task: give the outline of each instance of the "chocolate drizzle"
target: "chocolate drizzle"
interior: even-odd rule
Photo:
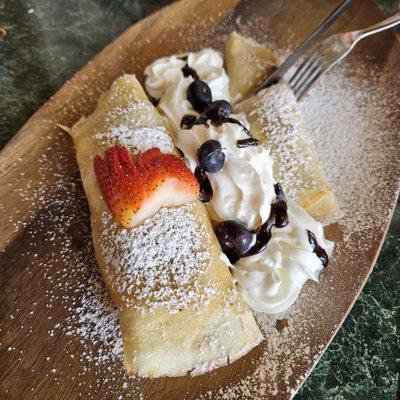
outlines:
[[[205,171],[199,166],[197,166],[195,170],[194,174],[200,186],[199,200],[203,202],[203,203],[207,203],[210,202],[213,196],[213,192],[211,184],[209,179]]]
[[[160,99],[157,99],[152,96],[148,94],[147,95],[151,103],[156,107],[158,106]]]
[[[252,146],[258,146],[260,143],[258,139],[251,137],[250,138],[238,140],[236,144],[238,148],[244,148]]]
[[[251,139],[251,135],[248,129],[238,120],[229,116],[232,112],[231,105],[227,101],[223,100],[218,100],[210,103],[202,113],[197,117],[194,115],[189,114],[185,114],[182,118],[181,123],[181,127],[186,127],[186,129],[190,129],[196,125],[203,125],[207,128],[209,127],[208,120],[215,126],[220,126],[224,123],[232,123],[241,126],[241,127]]]
[[[236,263],[240,258],[250,256],[257,254],[265,249],[272,235],[271,231],[273,227],[282,228],[286,226],[289,222],[287,212],[287,208],[286,197],[279,183],[276,183],[274,187],[276,198],[275,202],[271,204],[271,210],[268,218],[254,233],[256,237],[255,243],[245,254],[239,254],[232,252],[226,254],[232,264]]]
[[[196,71],[187,64],[181,69],[184,76],[185,77],[191,76],[196,80],[200,80],[198,75]]]
[[[276,197],[276,201],[271,204],[271,210],[268,218],[254,233],[256,236],[255,244],[244,254],[238,254],[232,251],[226,254],[232,264],[236,263],[240,258],[254,255],[259,253],[265,249],[272,236],[271,232],[273,227],[278,228],[284,228],[289,222],[287,212],[287,208],[286,197],[279,183],[274,185]],[[329,258],[325,250],[319,244],[315,235],[307,229],[308,239],[313,251],[320,260],[324,268],[328,265]]]
[[[325,250],[319,244],[316,238],[316,237],[311,231],[307,230],[308,238],[310,244],[314,252],[320,260],[324,268],[328,265],[329,259],[329,258]]]
[[[180,125],[181,128],[186,127],[189,129],[190,129],[196,124],[197,118],[195,115],[185,114],[182,118]]]
[[[274,185],[276,197],[276,201],[271,204],[271,209],[270,214],[267,220],[259,227],[255,233],[256,235],[256,241],[252,248],[243,256],[250,256],[258,253],[265,249],[268,243],[271,238],[271,231],[273,227],[282,228],[286,226],[289,222],[287,212],[287,208],[286,197],[279,183]]]

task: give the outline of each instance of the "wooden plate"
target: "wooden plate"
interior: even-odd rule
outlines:
[[[349,148],[369,144],[352,167],[367,190],[352,192],[353,188],[345,178],[349,170],[349,160],[343,160],[339,145],[337,156],[324,161],[329,175],[332,163],[343,166],[343,176],[332,176],[339,193],[350,193],[354,198],[365,196],[368,207],[361,207],[338,224],[329,228],[329,235],[337,241],[335,257],[318,284],[309,283],[292,311],[280,317],[277,327],[275,317],[259,317],[267,338],[265,343],[237,362],[208,374],[194,378],[146,380],[126,379],[118,353],[99,354],[101,346],[112,340],[113,331],[100,338],[83,334],[84,321],[78,309],[93,282],[88,281],[96,269],[88,239],[90,231],[88,211],[80,183],[71,141],[55,124],[70,126],[93,109],[101,93],[123,72],[134,72],[142,79],[143,68],[156,57],[209,46],[222,50],[228,33],[235,29],[267,43],[286,53],[294,48],[334,6],[331,0],[264,1],[260,0],[182,0],[141,21],[129,29],[79,72],[25,124],[0,155],[1,171],[0,211],[1,215],[1,350],[1,395],[2,399],[147,398],[155,399],[234,398],[263,398],[286,399],[293,395],[310,372],[337,331],[362,288],[375,262],[390,219],[399,184],[398,148],[400,125],[399,107],[392,109],[391,104],[399,98],[400,86],[398,72],[400,55],[398,39],[393,32],[388,32],[361,45],[347,61],[348,70],[343,76],[343,85],[358,74],[361,82],[380,86],[379,106],[373,120],[386,122],[384,126],[373,123],[362,132],[352,126],[348,127]],[[332,29],[347,30],[369,25],[384,17],[372,1],[359,0]],[[347,104],[360,103],[360,113],[366,91],[344,99],[336,118],[341,119]],[[312,97],[324,88],[320,85],[302,107],[316,107]],[[107,321],[107,309],[100,315],[92,316],[88,326],[98,319]],[[321,124],[326,122],[324,104],[320,104]],[[379,166],[373,174],[365,165]],[[376,143],[367,133],[376,130]],[[389,109],[387,119],[377,115]],[[362,157],[376,157],[366,164]],[[358,228],[352,231],[350,223],[357,224]]]

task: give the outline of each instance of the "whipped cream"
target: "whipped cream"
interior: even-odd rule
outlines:
[[[243,128],[236,124],[226,123],[219,127],[198,125],[190,129],[180,129],[181,118],[186,114],[198,114],[192,107],[186,96],[187,87],[193,80],[192,76],[184,77],[181,69],[187,64],[197,72],[198,76],[209,85],[212,93],[213,100],[230,100],[229,89],[229,79],[223,67],[223,60],[219,52],[211,49],[205,49],[199,52],[187,54],[187,61],[178,56],[165,57],[157,60],[145,69],[147,91],[152,97],[159,99],[158,108],[167,119],[172,130],[176,146],[182,150],[189,163],[190,168],[194,171],[198,163],[196,151],[207,139],[214,139],[220,142],[226,157],[224,167],[217,173],[208,175],[213,189],[213,198],[207,206],[211,219],[218,222],[228,219],[234,219],[247,225],[250,229],[254,229],[267,219],[270,211],[270,205],[275,196],[273,187],[272,160],[267,149],[261,146],[238,149],[236,145],[236,140],[249,138]],[[248,127],[248,123],[243,115],[231,115]]]
[[[173,132],[175,144],[182,150],[193,172],[198,165],[197,150],[207,139],[214,139],[220,142],[226,157],[223,168],[215,174],[208,174],[213,190],[213,197],[207,207],[211,219],[217,222],[230,219],[242,222],[250,229],[255,229],[267,220],[273,202],[275,198],[273,170],[273,161],[267,149],[263,146],[238,148],[236,144],[238,139],[244,139],[248,137],[243,128],[234,123],[223,123],[220,127],[197,125],[190,129],[180,129],[181,118],[186,114],[197,114],[186,97],[186,91],[193,78],[184,76],[181,69],[187,64],[197,72],[199,78],[209,85],[212,93],[213,101],[221,99],[231,101],[229,90],[229,79],[223,67],[223,59],[219,53],[211,49],[205,49],[199,52],[186,54],[187,60],[179,56],[165,57],[155,61],[145,69],[147,92],[159,101],[158,109],[167,120]],[[309,279],[318,280],[318,274],[323,268],[321,261],[313,251],[308,239],[307,229],[314,233],[318,242],[330,256],[334,245],[324,238],[322,225],[316,221],[302,208],[293,201],[288,198],[288,211],[289,223],[285,228],[272,228],[272,236],[266,248],[256,255],[241,258],[236,264],[231,267],[232,274],[245,300],[254,310],[270,313],[278,313],[290,307],[297,298],[305,282]],[[245,126],[250,127],[244,114],[232,115]]]
[[[204,49],[197,53],[190,53],[177,56],[164,57],[157,60],[145,68],[144,72],[146,79],[145,83],[147,92],[155,99],[160,100],[157,107],[167,119],[167,121],[175,135],[180,131],[180,123],[183,116],[189,112],[193,114],[197,114],[193,109],[186,97],[186,92],[187,88],[193,80],[192,76],[184,77],[182,73],[182,68],[187,64],[196,71],[200,79],[207,83],[211,90],[213,96],[213,100],[230,100],[229,87],[229,79],[223,67],[223,60],[219,52],[211,49]]]
[[[244,139],[248,137],[244,130],[235,124],[225,123],[219,127],[198,125],[189,130],[183,130],[178,133],[175,143],[183,152],[189,163],[189,166],[193,172],[198,164],[196,151],[206,140],[214,139],[220,142],[225,154],[225,162],[223,168],[216,173],[208,174],[213,191],[213,198],[206,206],[212,220],[219,222],[229,219],[234,219],[243,223],[251,229],[255,229],[268,218],[270,211],[270,205],[275,196],[273,185],[272,166],[272,160],[266,149],[261,146],[244,148],[238,148],[235,143],[239,139]]]
[[[325,239],[322,225],[316,221],[301,207],[293,200],[287,198],[289,224],[283,228],[273,228],[271,238],[264,250],[256,255],[241,258],[236,264],[231,267],[232,274],[240,289],[242,295],[246,301],[254,310],[269,313],[277,313],[285,310],[291,306],[297,298],[305,282],[309,279],[317,281],[319,273],[323,268],[321,261],[314,253],[308,239],[307,229],[313,233],[321,247],[331,256],[333,249],[333,243]]]

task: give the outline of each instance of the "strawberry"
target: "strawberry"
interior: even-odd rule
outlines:
[[[178,206],[196,199],[199,193],[199,184],[190,170],[179,157],[169,154],[162,154],[158,148],[153,148],[144,152],[138,157],[137,162],[133,163],[130,153],[125,147],[115,146],[106,150],[104,160],[97,154],[94,159],[94,168],[98,183],[105,200],[111,212],[118,223],[125,228],[131,228],[153,215],[163,206]]]

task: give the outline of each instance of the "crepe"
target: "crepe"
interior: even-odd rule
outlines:
[[[269,150],[274,162],[274,177],[283,187],[286,193],[304,208],[316,219],[325,224],[332,222],[341,215],[341,211],[330,184],[326,178],[320,163],[303,117],[298,108],[296,99],[287,83],[282,81],[235,105],[236,111],[245,113],[250,123],[253,136],[260,140]],[[270,66],[277,62],[277,57],[271,52],[260,45],[241,36],[234,32],[229,38],[226,49],[227,68],[230,79],[230,86],[236,96],[245,97],[254,92],[263,80],[264,82],[272,70]],[[259,65],[267,65],[264,69]],[[245,86],[240,82],[248,82]],[[238,92],[239,88],[245,92]],[[255,80],[256,71],[259,71]],[[235,73],[241,69],[241,73]]]
[[[252,94],[256,88],[262,84],[266,77],[272,73],[280,63],[279,57],[271,51],[258,43],[242,36],[236,32],[232,32],[226,44],[226,68],[230,81],[229,89],[233,99],[244,98]]]
[[[168,131],[161,117],[148,100],[141,86],[133,75],[124,75],[115,81],[110,90],[103,95],[96,110],[87,118],[77,123],[71,132],[76,149],[76,156],[90,209],[94,248],[97,261],[107,288],[119,310],[126,372],[144,377],[181,376],[189,372],[193,375],[202,373],[236,360],[262,341],[262,335],[251,312],[240,296],[232,280],[203,205],[197,201],[176,207],[162,208],[153,216],[131,229],[122,228],[114,220],[100,191],[93,165],[94,155],[103,156],[106,149],[116,144],[127,147],[134,160],[141,153],[150,148],[159,147],[161,151],[175,153]]]

